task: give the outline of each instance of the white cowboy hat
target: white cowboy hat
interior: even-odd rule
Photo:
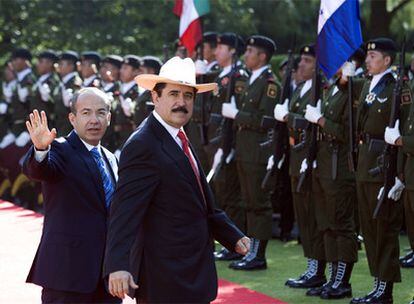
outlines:
[[[215,83],[196,84],[196,74],[195,65],[193,61],[189,58],[182,59],[176,56],[170,59],[162,66],[160,70],[159,75],[147,74],[142,74],[135,77],[136,83],[141,87],[152,91],[157,83],[166,83],[182,85],[193,87],[197,90],[197,93],[201,93],[211,91],[217,89],[217,84]]]

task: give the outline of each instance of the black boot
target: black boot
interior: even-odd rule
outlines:
[[[307,262],[307,267],[304,273],[301,274],[297,279],[293,278],[289,278],[285,283],[285,285],[291,287],[292,283],[294,286],[295,282],[302,280],[308,275],[312,268],[313,270],[313,263],[317,261],[316,260],[310,259],[308,257]]]
[[[324,272],[325,272],[326,262],[324,261],[313,260],[313,264],[311,269],[304,278],[290,283],[289,287],[296,288],[310,288],[322,286],[326,281],[326,278]]]
[[[232,252],[223,247],[220,251],[214,253],[215,259],[216,260],[225,261],[236,260],[240,260],[242,257],[242,255],[235,252]]]
[[[414,252],[412,250],[410,251],[405,255],[399,258],[400,263],[401,263],[406,260],[410,259],[414,256]]]
[[[374,278],[374,283],[373,290],[366,295],[366,296],[354,298],[351,300],[350,304],[355,304],[368,303],[365,301],[367,301],[373,297],[376,293],[378,289],[379,283],[379,281],[377,277]]]
[[[333,263],[328,263],[329,274],[329,278],[328,282],[327,282],[321,286],[318,287],[310,288],[306,293],[307,296],[319,296],[334,283],[336,276],[337,271],[337,267],[338,263],[336,262],[331,262]]]
[[[337,272],[333,283],[329,287],[324,289],[321,293],[320,297],[323,299],[340,299],[348,297],[352,297],[352,289],[349,281],[352,271],[353,267],[353,263],[338,262]]]
[[[401,267],[404,268],[414,268],[414,256],[410,257],[412,258],[408,258],[404,260],[400,261]]]
[[[373,304],[392,304],[393,302],[393,282],[390,282],[380,281],[378,285],[377,291],[371,298],[366,301],[366,303]]]
[[[253,270],[266,269],[267,267],[266,258],[265,260],[264,254],[267,243],[267,241],[263,241],[252,238],[251,247],[249,253],[240,260],[234,261],[228,267],[237,270]]]

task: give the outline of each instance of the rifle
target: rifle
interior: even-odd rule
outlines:
[[[305,180],[310,174],[312,170],[313,162],[316,158],[317,148],[317,136],[318,126],[315,124],[308,124],[306,131],[310,133],[309,146],[306,159],[307,161],[307,168],[304,172],[300,173],[297,187],[295,192],[300,192],[301,189]],[[318,62],[316,62],[315,72],[313,76],[312,85],[311,100],[310,105],[315,106],[320,98],[321,81],[321,77],[320,72],[318,66]]]
[[[223,151],[223,155],[215,171],[211,170],[207,177],[208,182],[212,179],[213,181],[220,171],[224,163],[233,158],[234,154],[233,143],[234,139],[233,124],[234,119],[224,118],[221,120],[220,133],[219,137],[221,142],[221,147]],[[233,97],[234,99],[235,76],[237,72],[237,68],[238,56],[237,52],[238,48],[238,38],[235,34],[235,51],[232,57],[232,66],[228,85],[226,95],[226,99],[229,103]]]
[[[349,135],[348,156],[348,165],[350,172],[355,172],[356,170],[356,155],[355,132],[354,119],[353,110],[353,86],[352,77],[348,77],[348,101],[347,99],[348,106],[348,111],[349,131]]]
[[[201,100],[201,125],[199,125],[199,129],[201,141],[202,145],[207,145],[208,143],[208,124],[206,118],[206,109],[205,109],[207,102],[208,93],[202,93]],[[202,39],[199,45],[197,52],[197,59],[203,61],[204,61],[203,51],[204,49],[203,39]],[[202,74],[198,76],[198,78],[200,83],[204,83],[204,75]]]
[[[377,216],[384,201],[388,199],[387,195],[389,191],[394,185],[395,176],[397,176],[397,169],[398,147],[390,144],[386,144],[382,154],[380,157],[382,163],[380,167],[380,172],[384,173],[384,181],[382,194],[378,200],[373,214],[373,219],[377,218]],[[398,74],[397,80],[393,92],[391,106],[391,111],[389,123],[389,127],[394,127],[396,121],[400,116],[400,110],[401,94],[403,85],[404,77],[404,69],[405,59],[404,61],[406,44],[404,37],[402,45],[399,59]]]
[[[261,187],[264,190],[270,178],[276,171],[282,169],[277,167],[278,164],[286,154],[288,151],[288,131],[286,123],[280,122],[276,120],[272,117],[264,116],[261,123],[262,128],[268,129],[273,126],[272,139],[260,144],[261,148],[266,147],[273,142],[275,146],[275,149],[273,154],[274,160],[274,165],[271,169],[267,170],[266,174],[262,182]],[[291,85],[292,76],[292,72],[294,67],[294,56],[292,50],[288,50],[288,61],[286,71],[282,80],[281,94],[279,101],[280,104],[284,103],[286,99],[290,100],[292,92]]]

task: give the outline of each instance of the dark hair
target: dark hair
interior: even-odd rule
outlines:
[[[161,97],[163,89],[165,88],[167,84],[165,83],[158,83],[154,86],[153,91],[155,91],[157,93],[158,97]]]
[[[162,93],[162,92],[165,88],[167,84],[168,83],[158,83],[154,86],[153,91],[155,91],[157,93],[158,97],[161,97]],[[192,88],[194,89],[194,94],[198,93],[196,88]],[[185,85],[184,83],[183,85]]]

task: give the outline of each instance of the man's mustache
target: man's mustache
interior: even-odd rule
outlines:
[[[182,106],[183,107],[179,107],[172,109],[173,114],[174,113],[179,112],[184,112],[182,113],[188,114],[188,109],[187,111],[186,107]]]

